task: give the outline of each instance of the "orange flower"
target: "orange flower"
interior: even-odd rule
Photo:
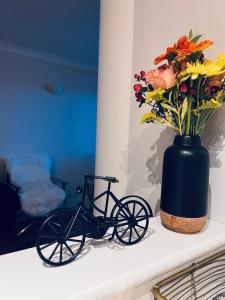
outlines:
[[[167,48],[166,53],[162,54],[155,58],[154,63],[157,64],[158,64],[164,60],[167,59],[167,56],[172,53],[176,53],[178,49],[182,49],[187,47],[187,43],[189,43],[189,41],[186,36],[181,36],[183,37],[179,38],[178,42],[176,43],[172,46]]]
[[[176,44],[173,45],[175,46],[169,47],[167,48],[166,53],[162,54],[155,58],[154,63],[154,64],[158,64],[168,58],[167,57],[167,56],[172,53],[175,52],[176,52]]]
[[[156,65],[165,60],[167,56],[169,53],[168,52],[164,54],[162,54],[158,56],[154,59],[154,64],[156,64]]]
[[[180,38],[179,39],[176,45],[177,45],[176,50],[183,49],[187,48],[190,44],[190,42],[188,38],[186,37],[188,36],[183,36]]]
[[[182,57],[189,55],[193,52],[197,52],[198,51],[200,52],[204,50],[213,44],[213,41],[209,40],[205,40],[198,43],[190,42],[186,35],[179,38],[179,39],[172,47],[168,47],[166,51],[166,53],[162,54],[159,56],[155,58],[154,63],[157,64],[158,64],[164,60],[167,59],[168,55],[172,53],[176,53],[175,54],[178,59],[184,58]]]
[[[201,52],[205,50],[207,48],[213,44],[213,41],[209,40],[204,40],[198,43],[189,42],[189,46],[187,43],[187,47],[182,49],[183,48],[178,49],[177,52],[178,55],[177,56],[178,59],[183,58],[185,56],[189,55],[194,52]]]

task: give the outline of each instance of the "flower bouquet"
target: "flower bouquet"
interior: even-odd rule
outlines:
[[[139,106],[146,104],[150,106],[150,112],[145,113],[141,118],[140,123],[156,123],[163,124],[176,130],[179,135],[195,136],[201,134],[207,122],[211,117],[216,109],[220,107],[225,100],[225,83],[224,79],[225,73],[225,54],[218,54],[214,62],[206,58],[202,52],[214,43],[210,40],[198,41],[202,35],[194,36],[191,30],[188,37],[183,35],[173,46],[167,48],[166,52],[155,58],[154,63],[158,64],[167,60],[168,64],[163,64],[157,68],[147,72],[141,71],[140,74],[134,74],[138,84],[134,84],[135,96]]]
[[[141,108],[144,103],[149,106],[150,110],[141,117],[140,123],[155,123],[162,124],[174,129],[177,133],[172,145],[166,149],[164,155],[161,194],[160,212],[162,223],[169,229],[184,233],[194,233],[200,231],[204,226],[206,222],[207,208],[207,200],[209,173],[209,153],[201,144],[200,136],[204,128],[216,109],[220,107],[225,101],[225,54],[218,54],[215,61],[210,60],[204,56],[203,51],[214,43],[209,40],[200,41],[201,35],[193,36],[192,29],[187,36],[183,36],[172,46],[167,48],[165,53],[155,58],[154,62],[156,65],[165,61],[168,62],[162,64],[157,68],[148,72],[142,71],[138,74],[134,74],[137,82],[134,86],[136,100]]]

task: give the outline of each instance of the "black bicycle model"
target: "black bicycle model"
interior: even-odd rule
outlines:
[[[151,208],[146,200],[138,196],[128,196],[118,199],[111,190],[111,184],[120,182],[114,177],[107,177],[86,175],[84,181],[82,198],[76,209],[61,209],[50,214],[40,227],[37,238],[36,248],[39,256],[46,264],[54,266],[60,266],[71,262],[80,254],[84,246],[86,238],[100,239],[108,236],[111,241],[115,236],[120,243],[127,245],[132,245],[140,241],[145,235],[147,231],[149,223],[149,218],[153,216]],[[94,182],[97,178],[108,182],[108,189],[96,197],[94,197]],[[99,208],[95,202],[101,198],[105,200],[103,209]],[[109,212],[109,201],[113,200],[114,206]],[[107,231],[110,231],[107,236]],[[93,213],[95,210],[95,216]]]

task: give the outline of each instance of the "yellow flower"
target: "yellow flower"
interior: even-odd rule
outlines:
[[[219,67],[220,65],[224,70],[225,66],[225,54],[218,54],[216,60],[215,64],[216,63]]]
[[[139,124],[148,123],[152,122],[153,123],[157,123],[165,125],[178,131],[180,130],[173,124],[172,125],[172,120],[167,120],[156,116],[156,114],[151,112],[148,112],[143,115],[139,121]],[[168,119],[168,116],[167,117]]]
[[[165,91],[165,90],[161,88],[157,88],[159,89],[156,89],[152,91],[146,93],[146,98],[145,102],[149,104],[150,103],[154,100],[156,101],[158,100],[162,100],[164,99],[163,95]]]
[[[139,122],[139,124],[148,123],[157,119],[159,119],[156,115],[155,113],[149,112],[147,113],[145,113],[141,118]]]
[[[219,108],[222,104],[217,100],[212,98],[212,99],[208,101],[204,101],[202,105],[199,107],[193,110],[194,113],[197,114],[203,110],[208,109],[214,109]]]
[[[203,103],[203,109],[207,109],[208,107],[208,109],[217,108],[221,106],[222,104],[218,101],[214,99],[209,100],[211,101],[206,101],[204,105]]]
[[[199,60],[195,63],[189,63],[187,64],[187,68],[179,74],[179,80],[180,78],[182,82],[183,81],[190,77],[193,80],[197,79],[199,75],[201,75],[205,77],[210,77],[216,75],[222,74],[225,71],[221,70],[224,69],[219,65],[209,60],[204,60],[204,62],[202,64]]]

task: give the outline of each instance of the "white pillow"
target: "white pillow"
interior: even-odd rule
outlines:
[[[29,155],[31,156],[11,157],[5,159],[6,164],[6,168],[10,176],[10,179],[14,182],[19,186],[21,186],[25,183],[33,183],[50,177],[52,162],[46,155]]]

